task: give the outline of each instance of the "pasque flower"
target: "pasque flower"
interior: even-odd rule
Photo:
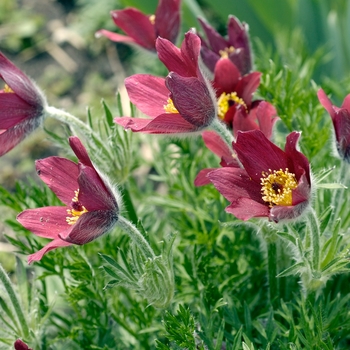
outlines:
[[[233,143],[233,147],[243,168],[235,167],[225,167],[209,172],[207,176],[222,195],[231,202],[226,211],[235,215],[238,219],[247,220],[253,217],[266,217],[275,222],[296,218],[302,214],[307,207],[310,199],[311,185],[310,167],[307,158],[296,149],[300,133],[293,132],[287,136],[286,143],[284,151],[268,140],[260,130],[238,132],[237,141]]]
[[[114,119],[116,123],[135,132],[142,132],[156,134],[188,133],[202,130],[210,125],[216,117],[217,111],[215,94],[209,82],[205,80],[198,67],[200,40],[194,33],[188,31],[180,49],[165,39],[157,38],[157,48],[159,57],[171,72],[164,78],[143,74],[137,74],[127,78],[125,84],[131,102],[151,119],[125,117],[118,117]]]
[[[13,148],[20,142],[30,133],[42,123],[46,102],[44,97],[41,92],[31,80],[18,68],[0,52],[0,78],[5,83],[4,87],[0,92],[0,157]]]
[[[73,244],[81,245],[90,242],[110,230],[117,223],[119,210],[118,199],[104,178],[96,170],[79,138],[70,136],[69,143],[78,160],[78,165],[70,160],[55,156],[36,161],[37,172],[40,177],[65,205],[25,210],[17,216],[17,220],[26,228],[38,236],[53,240],[39,251],[29,256],[28,262],[41,260],[44,254],[51,250]]]
[[[14,344],[14,349],[17,350],[32,350],[32,348],[28,348],[30,347],[20,339],[17,339]]]
[[[350,94],[346,96],[340,108],[332,104],[331,100],[330,100],[322,89],[320,89],[317,94],[320,102],[329,114],[332,120],[334,128],[336,140],[336,147],[341,158],[346,161],[350,163]]]
[[[135,8],[128,8],[121,10],[117,10],[110,12],[115,25],[124,31],[127,35],[123,35],[109,31],[104,29],[100,30],[95,34],[98,36],[105,36],[111,40],[116,42],[120,42],[136,44],[148,50],[155,51],[155,41],[158,36],[165,38],[175,43],[179,31],[180,21],[180,0],[160,0],[158,6],[154,15],[146,15]]]
[[[229,58],[235,65],[242,75],[249,73],[252,68],[252,62],[250,44],[248,33],[248,25],[244,23],[243,24],[234,16],[230,15],[228,19],[227,30],[228,37],[226,38],[222,37],[216,30],[203,20],[199,18],[199,21],[207,37],[208,41],[202,40],[202,44],[201,55],[204,62],[210,71],[214,72],[215,66],[220,59],[220,58],[225,57]]]

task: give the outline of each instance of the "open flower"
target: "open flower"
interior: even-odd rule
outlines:
[[[39,176],[66,206],[47,207],[25,210],[17,216],[17,220],[26,228],[38,236],[53,240],[39,251],[29,256],[28,262],[41,260],[44,254],[51,250],[73,244],[81,245],[90,242],[110,230],[117,223],[119,209],[118,200],[109,186],[96,170],[80,140],[76,137],[70,137],[69,142],[72,149],[79,161],[77,164],[67,159],[59,157],[50,157],[36,161],[36,168]]]
[[[311,187],[311,179],[309,162],[305,156],[296,149],[300,133],[293,132],[287,136],[285,150],[283,151],[266,138],[260,130],[244,132],[239,132],[237,139],[233,147],[243,168],[229,167],[220,168],[209,173],[208,177],[221,194],[232,203],[225,210],[240,219],[247,220],[253,217],[268,217],[270,221],[278,222],[282,220],[294,219],[301,215],[307,207],[310,199]]]
[[[202,40],[202,45],[201,54],[203,61],[210,71],[214,72],[216,63],[223,57],[229,58],[239,70],[242,75],[249,73],[252,68],[252,62],[250,45],[248,33],[248,26],[244,23],[242,24],[235,16],[229,15],[227,29],[228,38],[227,39],[223,37],[212,27],[202,19],[198,19],[207,37],[208,41]]]
[[[19,143],[30,133],[40,125],[43,119],[44,111],[46,104],[45,99],[41,92],[29,78],[0,52],[0,79],[4,81],[5,85],[0,92],[0,156],[4,155]]]
[[[322,89],[320,89],[317,94],[320,102],[330,115],[333,123],[335,133],[336,141],[336,147],[341,158],[350,164],[350,94],[346,96],[341,107],[338,107],[332,104],[330,100]]]
[[[122,29],[127,35],[123,35],[109,31],[104,29],[100,30],[95,34],[98,36],[105,36],[111,40],[116,42],[120,42],[136,44],[148,50],[155,51],[155,41],[158,36],[165,38],[175,43],[179,31],[180,21],[180,0],[160,0],[156,11],[155,15],[146,15],[135,8],[128,8],[121,10],[116,10],[111,12],[112,18],[116,26]]]

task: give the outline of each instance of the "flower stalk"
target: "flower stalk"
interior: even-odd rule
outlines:
[[[319,272],[320,266],[320,231],[319,224],[316,213],[315,212],[311,207],[310,210],[308,214],[308,223],[310,231],[310,235],[312,252],[312,267],[314,271],[315,272]]]
[[[212,129],[217,132],[230,148],[232,147],[232,142],[236,141],[233,135],[232,132],[229,131],[225,124],[220,121],[219,118],[214,118],[212,123],[211,126]]]

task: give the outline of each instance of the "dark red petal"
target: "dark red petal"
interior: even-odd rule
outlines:
[[[43,106],[45,103],[44,98],[39,90],[31,80],[18,68],[0,52],[0,78],[4,80],[7,85],[21,98],[27,103],[36,108],[42,110]]]
[[[223,92],[227,93],[236,92],[236,86],[238,82],[241,77],[240,73],[236,66],[227,58],[223,58],[218,60],[215,67],[214,74],[214,78],[213,85],[216,91],[218,98]]]
[[[67,213],[67,207],[43,207],[45,208],[28,209],[20,213],[17,217],[17,221],[21,223],[25,228],[33,233],[38,236],[46,238],[55,239],[59,237],[58,234],[71,229],[71,227],[66,221],[67,216],[69,216]]]
[[[252,181],[252,180],[244,169],[237,168],[231,167],[227,167],[223,168],[217,169],[208,174],[209,179],[223,196],[231,202],[237,202],[238,199],[243,198],[248,198],[252,200],[261,204],[266,205],[266,203],[262,200],[261,191],[261,186],[259,181],[259,183]]]
[[[223,140],[216,132],[212,131],[204,131],[202,134],[203,139],[205,144],[208,149],[221,158],[222,157],[232,158],[233,151],[234,150],[229,148],[227,144]]]
[[[174,72],[170,72],[166,79],[166,85],[171,92],[171,97],[176,108],[184,119],[193,125],[199,128],[202,128],[210,125],[214,118],[216,118],[216,110],[214,105],[216,102],[210,92],[206,84],[194,77],[182,77]]]
[[[32,350],[32,349],[28,347],[29,346],[20,339],[17,339],[14,344],[14,349],[17,350]]]
[[[201,56],[204,63],[211,72],[214,72],[216,64],[221,57],[220,56],[220,55],[214,52],[208,48],[203,46],[201,48]]]
[[[185,61],[185,64],[188,70],[186,76],[190,77],[190,76],[203,78],[199,70],[198,61],[200,54],[201,45],[201,41],[199,37],[193,31],[188,31],[185,35],[185,37],[181,45],[181,53]]]
[[[310,198],[311,189],[310,184],[306,175],[307,174],[303,174],[299,179],[297,188],[293,189],[292,192],[292,205],[294,206],[299,204],[303,202],[308,202]]]
[[[100,30],[95,33],[96,38],[97,37],[104,36],[111,40],[115,42],[132,43],[136,43],[134,39],[128,36],[123,35],[116,33],[103,29]]]
[[[300,216],[305,210],[308,206],[308,202],[306,200],[305,202],[301,202],[300,204],[293,206],[275,206],[271,208],[270,213],[269,219],[275,222],[279,222],[283,220],[289,220],[294,219]]]
[[[296,149],[298,141],[300,137],[301,133],[299,132],[292,132],[287,136],[286,140],[285,151],[288,158],[288,166],[289,170],[295,174],[298,183],[300,178],[304,173],[306,177],[309,184],[311,183],[310,172],[310,167],[308,159],[300,152]]]
[[[42,248],[42,249],[35,253],[28,256],[28,263],[30,264],[34,261],[39,261],[42,259],[43,255],[50,251],[54,249],[71,245],[71,243],[61,240],[63,239],[58,238],[56,239],[55,239]]]
[[[118,218],[116,211],[102,210],[100,211],[93,211],[83,214],[76,223],[71,231],[68,235],[60,235],[61,239],[67,242],[80,245],[88,243],[102,235],[113,228]]]
[[[118,206],[116,200],[111,190],[105,183],[101,178],[94,168],[89,167],[79,163],[80,174],[78,178],[79,188],[79,194],[78,198],[81,203],[88,211],[101,210],[111,210],[118,211]]]
[[[211,172],[217,169],[213,168],[205,168],[207,169],[202,169],[197,175],[194,181],[194,185],[197,186],[201,186],[206,185],[211,183],[207,175]]]
[[[171,113],[167,114],[162,114],[153,119],[147,119],[124,117],[114,119],[114,122],[122,126],[126,129],[130,129],[134,132],[142,132],[152,134],[163,134],[186,133],[193,132],[199,129],[185,120],[184,120],[180,114],[174,114]]]
[[[248,107],[249,107],[252,101],[252,97],[254,92],[255,92],[258,87],[260,83],[261,73],[259,72],[252,72],[242,77],[238,83],[236,87],[236,89],[237,95],[241,97],[244,101]]]
[[[165,85],[165,79],[163,78],[150,75],[142,74],[137,74],[132,76],[125,79],[125,85],[131,102],[137,106],[143,113],[151,117],[155,117],[161,114],[165,113],[164,106],[167,105],[167,101],[169,96],[169,91]]]
[[[84,164],[86,166],[94,168],[94,167],[90,159],[86,149],[81,142],[79,138],[75,136],[71,136],[70,138],[69,136],[69,142],[70,146],[77,157],[80,163]]]
[[[275,124],[280,118],[276,116],[276,111],[275,107],[271,104],[265,101],[260,101],[256,109],[256,116],[259,124],[259,128],[268,139],[271,139],[272,135],[273,128]]]
[[[180,6],[181,0],[160,0],[155,14],[155,23],[156,37],[160,36],[169,40],[174,43],[176,39],[179,32],[180,22]]]
[[[334,119],[335,113],[334,107],[331,101],[325,93],[323,89],[319,89],[317,93],[318,98],[320,102],[330,115],[332,119]]]
[[[348,94],[344,99],[344,100],[341,107],[342,109],[346,109],[350,114],[350,94]]]
[[[18,144],[29,134],[35,130],[40,124],[42,120],[41,118],[31,118],[25,120],[11,128],[4,131],[0,129],[0,157],[8,152]]]
[[[209,44],[214,52],[219,53],[220,50],[224,50],[225,48],[230,46],[226,40],[212,27],[205,21],[203,19],[199,18],[198,19],[198,20],[204,30],[209,42]]]
[[[269,207],[263,204],[257,202],[252,199],[246,198],[239,198],[236,202],[232,202],[225,210],[230,213],[237,217],[238,219],[246,221],[253,217],[269,217]]]
[[[156,37],[155,34],[155,29],[148,16],[144,14],[138,10],[134,8],[127,8],[123,10],[116,10],[111,12],[112,17],[115,24],[124,31],[127,35],[134,39],[136,43],[145,48],[150,50],[154,50]]]
[[[260,184],[262,172],[272,171],[284,170],[288,167],[288,160],[285,152],[268,140],[260,130],[253,130],[255,131],[239,132],[236,143],[232,145],[237,154],[239,159],[249,175],[254,181]]]
[[[235,137],[237,137],[239,131],[246,131],[259,129],[259,127],[255,120],[246,112],[244,108],[236,108],[236,112],[233,119],[233,128]]]
[[[346,109],[341,108],[336,112],[334,117],[333,122],[336,138],[336,145],[339,153],[341,157],[345,160],[349,161],[350,145],[350,111]]]
[[[54,156],[56,157],[50,157],[36,161],[36,168],[37,172],[40,177],[57,196],[63,203],[69,206],[71,202],[75,195],[75,191],[79,189],[78,181],[77,181],[79,173],[78,165],[75,163],[67,159]]]

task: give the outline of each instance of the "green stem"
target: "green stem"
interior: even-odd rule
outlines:
[[[275,242],[267,242],[268,262],[268,275],[269,285],[270,301],[271,305],[272,305],[276,304],[278,293],[277,272],[277,243]]]
[[[232,142],[235,141],[232,131],[228,130],[228,129],[225,124],[221,122],[218,118],[215,118],[210,127],[220,135],[222,139],[226,142],[230,149],[232,146]]]
[[[29,335],[29,329],[25,318],[20,304],[18,299],[16,295],[11,282],[7,274],[3,268],[1,264],[0,265],[0,279],[8,294],[16,314],[21,325],[24,337],[27,338]]]
[[[312,262],[313,270],[315,271],[319,271],[320,267],[320,232],[318,219],[316,214],[313,208],[311,208],[308,215],[308,222],[311,235],[310,236],[311,240],[312,256]]]
[[[129,236],[137,246],[142,252],[146,258],[150,258],[154,260],[155,256],[154,252],[149,244],[145,238],[137,228],[129,221],[120,215],[117,222],[117,225],[123,229]]]
[[[127,184],[125,184],[125,185],[121,190],[121,194],[123,199],[123,203],[126,211],[131,222],[135,225],[137,225],[138,219],[129,191],[127,187]]]

